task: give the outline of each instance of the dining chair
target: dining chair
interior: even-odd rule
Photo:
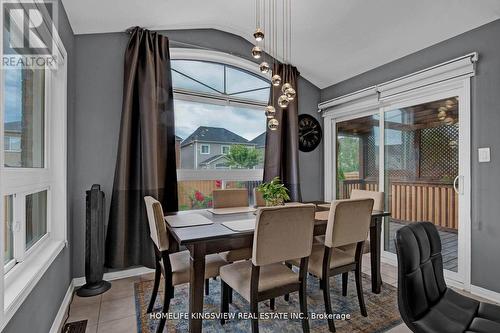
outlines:
[[[373,210],[378,211],[384,211],[384,192],[373,191],[354,189],[351,192],[350,199],[366,199],[370,198],[374,200]],[[364,244],[363,253],[365,254],[370,252],[370,241],[369,236]]]
[[[262,192],[258,191],[255,187],[253,190],[254,198],[254,207],[265,207],[266,205]]]
[[[227,313],[229,309],[229,296],[233,290],[237,292],[250,303],[250,311],[252,315],[252,333],[258,332],[258,302],[284,295],[293,292],[299,292],[300,310],[303,315],[302,326],[304,332],[309,332],[309,323],[307,318],[306,285],[308,258],[311,253],[313,235],[315,207],[312,203],[300,206],[263,207],[257,212],[251,260],[238,262],[221,267],[220,275],[221,281],[221,313]],[[285,266],[283,262],[293,258],[300,258],[299,272],[297,273]],[[222,319],[220,323],[224,324],[226,320]]]
[[[213,191],[212,199],[213,201],[213,208],[221,208],[244,207],[249,207],[248,189],[219,189]],[[223,252],[219,253],[219,254],[226,262],[230,263],[242,260],[249,260],[252,254],[252,250],[249,246],[248,248],[237,249]]]
[[[149,225],[150,232],[150,236],[153,242],[155,253],[155,276],[152,294],[146,313],[152,313],[157,295],[162,274],[164,278],[164,302],[162,312],[164,314],[168,312],[170,301],[174,295],[174,286],[190,282],[190,255],[188,250],[174,253],[169,253],[169,239],[162,207],[160,202],[150,196],[144,197]],[[220,267],[227,264],[220,256],[215,254],[206,256],[205,279],[218,276]],[[166,317],[162,316],[156,332],[162,332],[166,322]],[[207,284],[205,288],[209,288]]]
[[[356,284],[357,293],[361,314],[366,317],[367,313],[363,295],[361,270],[362,268],[362,249],[368,233],[370,224],[373,205],[373,199],[348,199],[334,201],[330,208],[324,244],[315,243],[312,248],[312,252],[309,258],[309,264],[308,269],[310,273],[320,279],[320,286],[323,292],[326,312],[331,316],[333,315],[331,304],[329,282],[329,278],[342,273],[342,293],[345,297],[347,293],[347,286],[348,272],[354,271]],[[335,332],[335,327],[333,319],[329,316],[328,323],[331,332]],[[297,258],[287,263],[297,266],[301,264]]]

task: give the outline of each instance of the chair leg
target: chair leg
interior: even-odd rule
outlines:
[[[252,315],[251,324],[251,332],[253,333],[257,333],[259,332],[258,321],[258,302],[254,300],[251,300],[250,305],[250,311]]]
[[[228,286],[228,301],[231,305],[233,302],[233,292],[232,288]]]
[[[168,313],[169,309],[170,300],[171,300],[173,292],[170,285],[167,285],[167,281],[165,279],[164,296],[164,302],[162,312],[164,314]],[[162,316],[162,317],[158,326],[157,329],[156,333],[162,333],[165,325],[166,323],[166,316]]]
[[[205,295],[207,295],[208,297],[209,293],[209,279],[205,279]]]
[[[333,315],[331,304],[330,294],[328,286],[328,280],[324,279],[322,279],[322,287],[326,313],[330,316],[334,316]],[[335,327],[334,320],[331,318],[327,320],[328,322],[329,330],[332,332],[336,332]]]
[[[229,312],[229,287],[221,278],[221,314],[225,315],[224,314]],[[224,325],[226,321],[223,317],[220,320],[221,325]]]
[[[288,302],[289,300],[289,295],[288,293],[284,295],[284,300]],[[292,269],[292,265],[286,262],[285,261],[285,265],[290,269]],[[274,310],[273,308],[272,310]]]
[[[271,298],[270,301],[270,308],[273,312],[275,309],[275,298]]]
[[[342,296],[347,296],[347,292],[348,278],[348,272],[344,272],[346,273],[342,273]]]
[[[309,324],[308,317],[306,293],[306,283],[304,280],[301,284],[301,286],[299,291],[299,295],[300,309],[303,317],[301,321],[302,321],[302,325],[303,331],[304,333],[308,333],[309,331]]]
[[[153,310],[155,302],[158,292],[160,282],[161,278],[161,267],[159,263],[157,261],[155,271],[155,278],[152,292],[150,301],[147,309],[147,313],[151,313]]]
[[[322,290],[323,286],[322,288],[323,284],[323,279],[319,279],[319,290]]]
[[[355,270],[355,276],[356,286],[359,304],[360,306],[361,314],[365,317],[367,317],[367,312],[365,304],[364,299],[362,284],[361,265],[358,264]]]

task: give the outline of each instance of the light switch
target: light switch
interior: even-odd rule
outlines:
[[[484,148],[478,148],[478,161],[479,163],[490,162],[490,148],[488,147]]]

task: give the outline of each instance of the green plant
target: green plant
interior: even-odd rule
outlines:
[[[197,190],[194,190],[189,196],[189,198],[191,202],[191,208],[194,209],[198,209],[211,208],[212,206],[212,196],[208,195],[204,195],[204,194]]]
[[[275,177],[271,182],[265,182],[261,184],[256,189],[263,194],[263,198],[266,202],[266,206],[270,206],[283,205],[285,201],[291,200],[290,199],[288,190],[280,180],[279,177]]]

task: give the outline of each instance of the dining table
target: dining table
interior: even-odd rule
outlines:
[[[236,231],[227,226],[237,221],[246,222],[256,218],[256,213],[244,208],[241,213],[236,210],[231,213],[218,213],[213,210],[202,209],[188,211],[168,212],[165,217],[170,241],[171,251],[175,251],[184,246],[190,253],[189,315],[189,332],[202,332],[202,317],[193,314],[203,313],[205,269],[205,255],[244,248],[252,247],[254,230],[252,229]],[[370,248],[372,292],[380,294],[382,283],[380,269],[381,247],[381,230],[383,217],[390,216],[389,212],[373,210],[369,233]],[[317,205],[318,209],[315,214],[314,236],[325,235],[329,210],[325,209],[325,203]],[[198,220],[200,216],[209,220],[209,224],[175,227],[168,223],[169,218],[181,218],[186,222],[192,218]]]

